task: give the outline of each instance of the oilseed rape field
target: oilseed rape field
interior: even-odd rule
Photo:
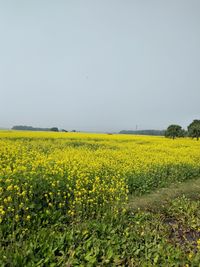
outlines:
[[[0,208],[1,240],[0,259],[1,266],[199,266],[200,258],[200,234],[199,193],[194,200],[183,196],[168,203],[164,211],[156,211],[131,210],[128,206],[129,200],[147,195],[161,188],[184,183],[200,178],[200,142],[188,138],[173,140],[162,137],[74,133],[30,132],[10,131],[0,131]],[[178,234],[182,230],[182,235],[173,236],[174,224],[178,229]],[[191,242],[183,237],[189,232],[191,236]]]

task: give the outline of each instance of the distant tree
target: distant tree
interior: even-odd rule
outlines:
[[[193,121],[188,127],[188,135],[193,138],[197,138],[197,140],[199,140],[200,134],[200,120],[193,120]]]
[[[165,135],[165,131],[163,130],[155,130],[151,129],[149,130],[123,130],[118,133],[121,134],[126,134],[141,135],[146,135],[159,136],[163,136]]]
[[[17,126],[13,126],[12,129],[13,130],[29,131],[51,131],[51,129],[49,128],[45,128],[35,127],[23,125],[15,125]]]
[[[165,132],[165,137],[173,138],[174,139],[178,137],[183,137],[185,136],[185,132],[180,125],[170,125]]]
[[[15,125],[17,126],[13,126],[12,129],[13,130],[21,130],[24,131],[22,130],[27,131],[25,130],[29,131],[33,131],[35,129],[31,126],[21,125]]]
[[[65,132],[69,132],[67,130],[63,129],[60,131]]]
[[[57,127],[53,127],[49,129],[51,130],[50,131],[56,132],[60,132],[59,131]]]

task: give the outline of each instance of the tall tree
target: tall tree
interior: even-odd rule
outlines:
[[[59,132],[59,129],[57,127],[54,127],[50,128],[50,131]]]
[[[197,140],[199,140],[200,134],[200,120],[193,120],[193,121],[188,127],[188,135],[193,138],[197,138]]]
[[[184,137],[185,133],[185,132],[180,125],[170,125],[165,132],[165,137],[173,138],[174,139],[178,137]]]

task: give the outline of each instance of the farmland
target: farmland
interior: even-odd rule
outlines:
[[[188,196],[182,195],[168,200],[158,207],[137,207],[138,200],[152,195],[163,188],[168,189],[182,185],[189,185],[199,181],[200,175],[200,142],[188,138],[173,140],[160,137],[119,135],[72,133],[29,132],[11,131],[0,131],[0,210],[1,234],[0,262],[1,266],[199,266],[200,258],[200,190],[196,190],[193,195],[188,192]]]

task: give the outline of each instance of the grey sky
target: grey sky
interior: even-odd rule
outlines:
[[[136,123],[140,129],[154,128],[161,129],[172,123],[179,123],[185,127],[191,120],[200,117],[200,0],[194,0],[72,0],[33,0],[0,0],[0,127],[11,127],[16,124],[22,124],[45,127],[56,126],[60,128],[95,131],[117,131],[123,129],[135,129]]]

